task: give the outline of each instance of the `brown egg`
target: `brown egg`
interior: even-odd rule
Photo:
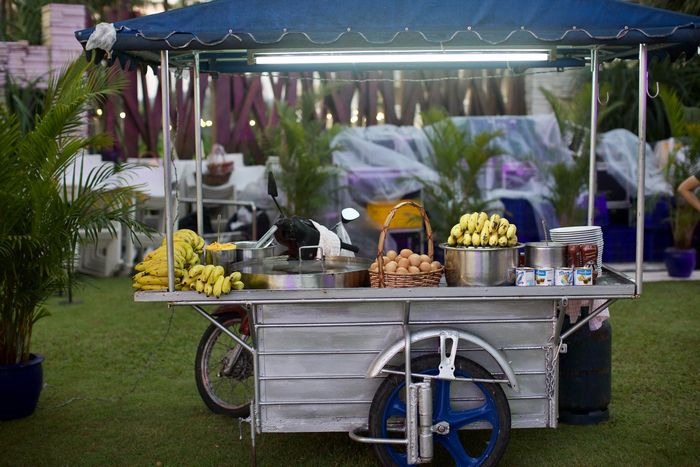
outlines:
[[[398,267],[400,268],[397,268],[396,273],[404,275],[409,273],[407,269],[402,267]]]
[[[375,260],[370,266],[369,270],[372,271],[377,271],[378,269],[378,264]]]
[[[410,266],[408,269],[409,273],[412,274],[420,273],[421,272],[419,268],[415,266]]]
[[[430,257],[427,255],[425,254],[421,254],[423,255],[420,255],[421,262],[425,262],[430,263],[431,261]]]
[[[412,266],[419,266],[421,262],[420,255],[416,254],[413,254],[408,257],[409,261]]]
[[[413,252],[409,249],[402,249],[400,253],[400,256],[406,258],[407,258],[413,254]]]
[[[385,265],[391,261],[392,261],[392,258],[390,258],[387,256],[383,256],[383,261]]]
[[[397,263],[393,261],[392,261],[385,265],[385,267],[384,270],[389,273],[395,273],[398,267]]]
[[[422,262],[419,266],[420,271],[423,272],[430,272],[431,270],[431,266],[429,262]]]
[[[401,267],[406,269],[410,266],[410,262],[408,258],[401,257],[397,262],[399,267]]]
[[[389,250],[386,255],[388,257],[392,260],[394,260],[398,255],[396,251],[394,250]]]
[[[433,270],[437,270],[441,268],[442,267],[440,263],[441,262],[435,261],[434,260],[431,264],[431,269]]]

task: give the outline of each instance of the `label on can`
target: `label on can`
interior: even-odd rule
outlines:
[[[525,267],[517,267],[516,270],[516,286],[535,286],[535,271],[533,268]]]
[[[557,268],[555,271],[555,285],[561,286],[572,285],[574,284],[574,268]]]
[[[535,282],[537,286],[552,286],[554,283],[554,268],[537,268],[535,271]]]
[[[588,267],[583,268],[575,268],[574,281],[574,285],[592,285],[593,281],[592,268]]]

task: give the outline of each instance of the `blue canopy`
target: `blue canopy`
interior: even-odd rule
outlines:
[[[266,71],[264,67],[246,62],[245,55],[258,50],[299,50],[417,48],[423,49],[544,47],[556,52],[556,58],[535,66],[566,66],[582,64],[592,47],[599,47],[602,59],[636,57],[638,44],[643,43],[650,45],[650,53],[662,53],[675,58],[683,52],[689,55],[696,53],[700,40],[700,17],[692,16],[615,0],[362,0],[344,1],[310,0],[218,0],[115,23],[117,39],[112,48],[116,58],[123,62],[155,64],[159,61],[158,51],[169,50],[174,64],[184,64],[194,51],[202,51],[203,71]],[[94,28],[76,31],[76,38],[85,45]]]

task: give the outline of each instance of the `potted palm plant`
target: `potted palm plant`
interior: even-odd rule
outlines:
[[[261,146],[266,151],[279,157],[279,170],[275,176],[280,185],[288,214],[308,218],[323,214],[323,210],[330,202],[330,182],[336,175],[337,169],[332,166],[332,154],[338,147],[332,144],[332,139],[342,128],[339,124],[327,129],[325,119],[320,119],[316,113],[316,103],[329,90],[323,89],[319,92],[308,91],[303,94],[297,106],[290,106],[280,101],[274,103],[279,121],[276,127],[271,126],[257,134]]]
[[[663,173],[666,180],[674,190],[679,186],[681,182],[697,172],[700,167],[700,123],[690,123],[688,116],[688,109],[684,107],[676,93],[664,87],[661,91],[661,97],[672,136],[678,139],[678,143],[669,154],[666,162],[663,166]],[[664,261],[669,275],[673,277],[689,277],[695,267],[697,254],[692,244],[693,234],[700,219],[700,212],[686,202],[680,195],[673,197],[667,198],[673,239],[673,246],[666,249]]]
[[[81,133],[85,112],[98,101],[119,89],[120,84],[102,67],[93,67],[81,58],[67,67],[55,78],[50,79],[43,103],[29,128],[23,128],[17,115],[0,104],[0,190],[3,200],[0,204],[0,419],[17,418],[30,415],[35,410],[42,384],[41,355],[30,352],[33,326],[48,314],[43,304],[50,296],[65,289],[68,279],[67,266],[74,258],[74,241],[79,236],[93,242],[104,228],[114,234],[119,225],[125,225],[131,232],[146,231],[146,227],[132,219],[130,212],[133,198],[137,193],[135,188],[112,183],[123,168],[108,166],[87,174],[73,168],[79,155],[88,148],[101,147],[110,142],[105,135],[86,136]]]
[[[438,178],[434,181],[416,178],[422,185],[424,203],[437,238],[447,238],[451,227],[464,213],[485,210],[491,200],[485,198],[478,182],[483,169],[491,158],[499,155],[503,152],[493,141],[503,134],[499,131],[483,132],[473,135],[467,130],[459,128],[442,109],[430,109],[422,114],[426,136],[431,146],[431,160],[433,169],[437,172]]]

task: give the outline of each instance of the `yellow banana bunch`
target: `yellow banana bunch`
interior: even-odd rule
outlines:
[[[458,223],[451,228],[447,243],[450,246],[479,247],[502,247],[517,245],[517,227],[509,222],[507,218],[503,217],[497,213],[489,215],[484,212],[464,213],[460,218]]]

